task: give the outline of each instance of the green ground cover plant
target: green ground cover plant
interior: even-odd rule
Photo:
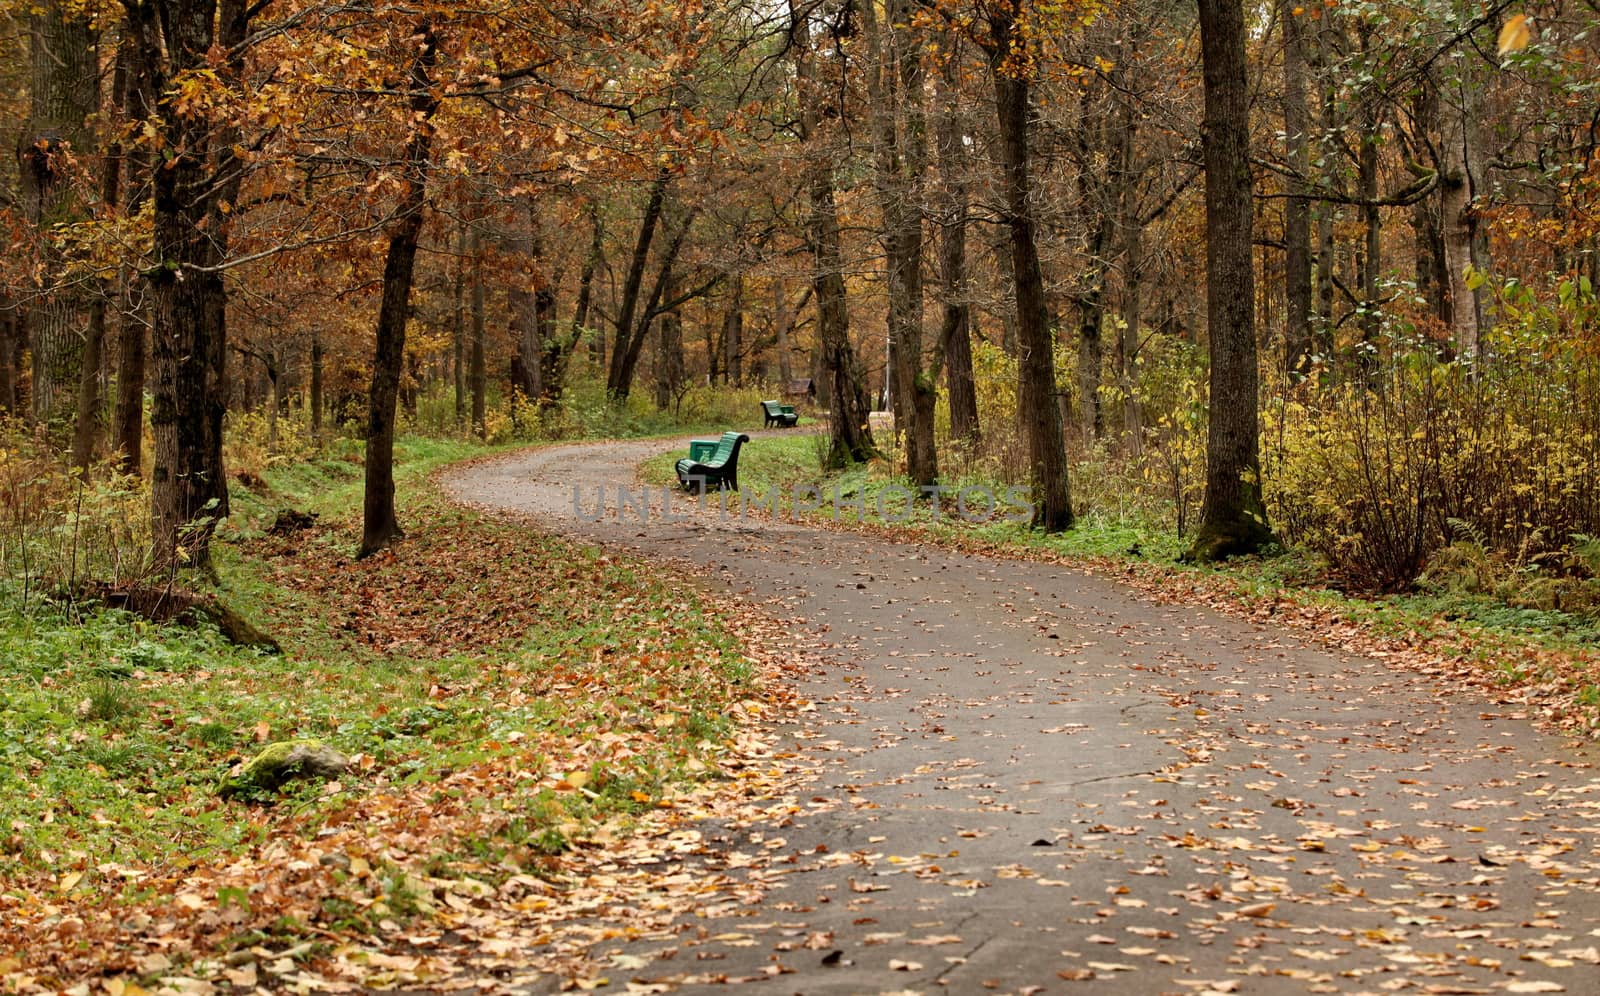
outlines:
[[[354,561],[361,468],[349,446],[334,445],[312,460],[268,468],[255,488],[234,490],[234,512],[217,547],[214,579],[189,578],[277,637],[281,654],[236,646],[210,626],[164,625],[55,590],[23,594],[13,582],[0,591],[0,846],[6,874],[0,900],[11,942],[60,947],[64,964],[93,952],[56,929],[76,909],[188,899],[197,911],[231,909],[211,930],[222,947],[248,943],[269,928],[297,935],[400,919],[429,906],[429,889],[406,877],[471,878],[492,888],[521,873],[559,875],[560,856],[576,845],[613,835],[719,779],[743,732],[738,718],[762,709],[759,673],[726,613],[645,565],[457,508],[428,482],[435,469],[483,450],[469,443],[412,438],[399,451],[407,543],[368,560]],[[272,741],[316,739],[351,758],[346,776],[227,799],[218,792],[229,772]],[[427,825],[378,856],[351,842],[326,872],[330,891],[309,903],[282,883],[286,865],[271,858],[356,832]],[[311,525],[275,533],[271,527],[285,507],[317,516]],[[351,860],[372,873],[348,875]]]

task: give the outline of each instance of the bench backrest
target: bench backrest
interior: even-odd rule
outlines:
[[[779,415],[782,411],[782,407],[779,401],[764,401],[760,403],[767,415]]]
[[[721,435],[717,449],[704,463],[709,466],[721,466],[731,457],[739,442],[740,434],[735,432],[726,432]]]

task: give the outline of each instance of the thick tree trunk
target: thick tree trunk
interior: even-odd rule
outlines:
[[[813,166],[808,191],[810,218],[807,231],[815,263],[813,286],[817,305],[819,346],[830,411],[830,443],[825,465],[834,469],[865,461],[876,455],[868,417],[871,410],[863,370],[849,338],[848,313],[831,168],[823,164]]]
[[[535,290],[534,301],[535,323],[541,345],[539,357],[539,386],[538,402],[541,409],[547,408],[559,401],[564,392],[565,378],[571,350],[576,340],[561,338],[557,326],[557,301],[553,283],[547,282]]]
[[[1291,174],[1287,184],[1290,195],[1284,206],[1285,274],[1285,308],[1284,369],[1291,382],[1299,382],[1309,373],[1312,356],[1312,279],[1309,186],[1309,116],[1306,100],[1306,68],[1304,14],[1289,0],[1284,0],[1279,6],[1279,16],[1284,26],[1284,80],[1283,113],[1287,161]]]
[[[1338,261],[1334,244],[1335,226],[1340,208],[1322,201],[1313,212],[1316,236],[1314,320],[1312,330],[1313,351],[1331,364],[1335,353],[1335,274]],[[1343,154],[1338,137],[1346,124],[1340,110],[1341,93],[1332,66],[1335,58],[1333,36],[1340,30],[1331,23],[1335,19],[1325,16],[1320,19],[1315,48],[1319,75],[1323,82],[1320,98],[1322,140],[1320,149],[1321,167],[1325,173],[1324,182],[1333,184],[1333,173]]]
[[[65,166],[69,156],[84,157],[90,152],[85,122],[99,107],[97,35],[85,12],[59,0],[52,0],[37,7],[28,17],[30,64],[30,121],[19,139],[18,156],[21,201],[28,218],[43,232],[56,224],[82,217],[82,204],[72,197]],[[34,418],[43,421],[70,413],[79,392],[85,337],[96,330],[85,330],[82,295],[64,287],[52,286],[60,277],[62,262],[53,251],[46,251],[45,281],[27,324],[32,340],[32,401]],[[103,341],[104,317],[99,326]]]
[[[264,359],[264,371],[268,384],[268,395],[266,401],[266,409],[268,421],[268,440],[269,450],[275,451],[278,443],[278,428],[280,409],[282,402],[282,377],[275,354],[269,352]]]
[[[119,470],[125,474],[136,475],[142,472],[143,432],[147,350],[145,322],[137,315],[125,313],[118,332],[117,395],[113,416],[115,445],[120,457]]]
[[[392,227],[386,255],[369,398],[362,538],[357,556],[367,557],[404,537],[394,506],[393,453],[397,391],[400,383],[417,249],[424,220],[431,161],[432,117],[440,105],[429,76],[437,60],[437,42],[430,22],[424,19],[416,31],[422,43],[409,69],[411,132],[404,155],[406,171],[397,217]]]
[[[525,232],[509,242],[512,252],[522,258],[522,274],[508,289],[508,303],[511,313],[511,329],[516,343],[517,355],[513,367],[513,388],[542,409],[554,403],[563,391],[567,357],[572,339],[562,340],[556,329],[556,299],[545,256],[542,223],[535,201],[529,199]]]
[[[240,174],[226,133],[175,105],[167,74],[206,68],[217,71],[212,60],[216,47],[237,52],[249,30],[245,0],[174,0],[165,5],[159,28],[154,4],[131,8],[126,43],[135,46],[143,105],[156,107],[167,157],[152,175],[152,253],[157,265],[149,268],[153,386],[150,416],[155,457],[151,481],[153,562],[168,567],[209,564],[209,540],[217,520],[228,513],[228,493],[222,459],[222,421],[225,407],[226,291],[218,266],[226,258],[230,217],[219,207],[236,192]],[[227,80],[236,80],[240,65],[232,60],[224,68]]]
[[[1243,7],[1235,0],[1199,0],[1204,84],[1203,148],[1206,178],[1207,303],[1210,350],[1210,403],[1206,487],[1200,526],[1189,556],[1204,562],[1257,550],[1272,540],[1261,495],[1258,434],[1258,376],[1253,308],[1255,298],[1252,259],[1252,189],[1248,124],[1249,98]]]
[[[1016,300],[1016,336],[1018,355],[1018,422],[1027,440],[1034,527],[1054,532],[1071,528],[1073,521],[1061,417],[1057,394],[1051,335],[1030,199],[1030,169],[1028,139],[1031,70],[1022,57],[1024,41],[1012,7],[989,16],[993,48],[988,52],[1000,139],[1002,202],[1002,219],[1009,236],[1012,274]]]
[[[1108,98],[1114,106],[1100,116],[1099,133],[1090,137],[1094,147],[1081,150],[1084,163],[1096,163],[1100,168],[1080,170],[1084,224],[1090,232],[1084,251],[1086,270],[1080,281],[1083,288],[1076,300],[1079,313],[1078,391],[1081,426],[1086,440],[1098,440],[1105,435],[1104,401],[1101,390],[1104,368],[1104,326],[1107,285],[1117,244],[1116,230],[1119,223],[1139,221],[1127,218],[1125,191],[1134,183],[1129,167],[1132,161],[1138,121],[1133,102],[1120,96],[1120,68],[1113,68]],[[1123,61],[1123,46],[1119,45],[1110,52],[1111,61],[1120,67]],[[1086,113],[1092,90],[1083,89]]]

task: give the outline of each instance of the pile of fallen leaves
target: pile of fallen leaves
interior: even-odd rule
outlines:
[[[427,691],[430,699],[469,699],[486,713],[551,702],[544,720],[472,745],[459,762],[417,778],[358,754],[352,775],[290,805],[228,804],[235,819],[250,822],[254,843],[241,853],[154,865],[100,853],[69,872],[25,867],[7,872],[0,912],[0,992],[206,993],[216,991],[352,992],[395,987],[508,989],[554,973],[578,987],[595,981],[584,953],[601,939],[647,935],[698,904],[748,900],[749,881],[663,872],[701,849],[697,822],[712,818],[729,825],[778,817],[797,808],[788,793],[799,773],[760,730],[796,708],[775,648],[778,625],[731,603],[716,612],[642,563],[625,563],[514,527],[426,503],[409,541],[385,555],[355,562],[337,525],[255,540],[248,551],[279,593],[264,615],[292,653],[322,647],[308,679],[331,668],[329,652],[390,663],[485,652],[481,675]],[[618,796],[599,782],[611,771],[655,776]],[[714,714],[723,722],[714,738],[690,726],[695,714]],[[571,642],[549,638],[552,618],[571,631]],[[547,638],[526,648],[519,642],[536,629]]]

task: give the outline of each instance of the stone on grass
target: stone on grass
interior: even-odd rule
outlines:
[[[237,767],[222,784],[219,792],[224,798],[241,794],[257,794],[275,791],[288,782],[299,779],[334,779],[344,773],[351,761],[344,754],[315,740],[290,740],[269,744],[253,759]]]

